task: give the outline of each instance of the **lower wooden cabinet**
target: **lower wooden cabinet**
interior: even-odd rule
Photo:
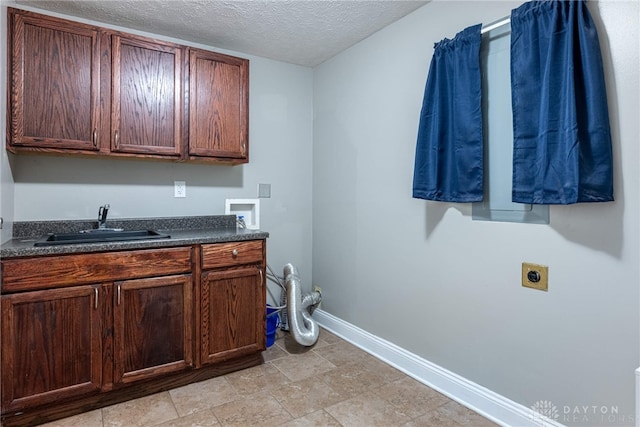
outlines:
[[[261,351],[265,350],[265,240],[253,241],[101,253],[75,254],[1,260],[2,268],[1,324],[2,342],[0,352],[2,425],[33,425],[222,374],[262,363]]]
[[[256,266],[229,271],[211,271],[202,274],[201,285],[202,291],[201,356],[203,364],[212,363],[236,357],[240,355],[258,351],[264,348],[265,333],[264,320],[266,304],[261,283],[261,271]]]
[[[266,304],[265,261],[265,250],[264,241],[247,241],[202,245],[201,250],[201,265],[202,269],[200,289],[200,358],[203,365],[215,363],[266,349],[265,318]]]
[[[192,304],[192,284],[191,275],[172,276],[115,282],[114,305],[114,383],[127,383],[163,374],[182,370],[192,366]]]
[[[2,296],[2,349],[1,362],[2,384],[2,411],[17,410],[62,399],[98,391],[102,384],[102,337],[103,329],[101,312],[98,297],[101,285],[88,285],[29,292]]]

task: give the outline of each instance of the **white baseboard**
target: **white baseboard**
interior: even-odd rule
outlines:
[[[498,424],[503,426],[536,427],[543,426],[562,427],[563,425],[552,419],[542,416],[530,408],[525,407],[416,355],[328,313],[317,308],[312,315],[319,325],[401,371]]]

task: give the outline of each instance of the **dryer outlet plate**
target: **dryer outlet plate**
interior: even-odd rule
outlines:
[[[548,291],[548,266],[523,262],[522,265],[522,286],[543,291]]]

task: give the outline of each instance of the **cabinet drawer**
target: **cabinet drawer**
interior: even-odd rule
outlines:
[[[187,247],[98,253],[75,255],[66,255],[8,260],[2,262],[2,293],[68,286],[86,283],[97,283],[105,281],[120,280],[191,272],[191,248]]]
[[[202,269],[208,269],[255,263],[261,263],[263,259],[263,241],[250,241],[202,245]]]

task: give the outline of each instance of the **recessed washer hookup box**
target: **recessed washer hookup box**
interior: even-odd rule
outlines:
[[[256,230],[260,228],[259,218],[260,218],[260,199],[226,199],[225,210],[225,214],[230,215],[243,216],[247,229],[252,229]]]

